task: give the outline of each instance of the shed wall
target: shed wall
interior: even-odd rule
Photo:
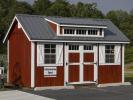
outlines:
[[[16,20],[15,23],[14,23],[12,28],[9,34],[9,83],[22,86],[26,87],[30,87],[31,81],[31,44],[24,33],[20,27],[18,30],[18,24]]]

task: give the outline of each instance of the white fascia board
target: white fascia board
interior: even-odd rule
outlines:
[[[45,20],[54,24],[59,25],[59,24],[53,21],[46,18],[45,19]]]
[[[95,26],[83,25],[68,25],[62,24],[59,26],[71,27],[78,27],[91,28],[107,28],[107,26]]]
[[[113,43],[120,44],[129,44],[131,42],[117,42],[103,41],[67,41],[63,40],[65,41],[61,40],[62,41],[58,40],[30,40],[33,42],[57,42],[58,43],[62,42],[71,43],[69,42],[76,43],[100,43],[109,44]]]
[[[31,41],[28,35],[27,34],[27,33],[20,22],[16,16],[13,18],[13,20],[9,28],[3,41],[3,44],[5,42],[10,31],[15,21],[16,19],[17,21],[21,27],[22,29],[29,41]]]

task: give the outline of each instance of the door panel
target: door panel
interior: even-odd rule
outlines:
[[[84,65],[84,81],[93,81],[94,79],[94,65]]]
[[[78,52],[68,52],[68,64],[67,62],[68,66],[68,82],[77,82],[90,81],[94,81],[94,53],[92,52],[80,51]]]
[[[84,53],[84,62],[94,62],[94,53]]]
[[[79,58],[80,55],[79,55],[79,53],[69,53],[69,63],[68,64],[69,64],[68,67],[69,68],[69,74],[68,75],[69,75],[69,82],[79,82],[79,64],[78,63],[81,62],[79,61],[80,58]],[[77,64],[74,65],[74,63],[77,63]],[[72,64],[72,65],[71,64]],[[78,65],[77,64],[78,64]]]
[[[79,65],[69,65],[69,82],[79,82]]]
[[[83,74],[84,77],[84,81],[93,81],[94,79],[94,64],[85,64],[83,65],[84,71],[84,76]],[[90,63],[94,62],[94,53],[84,53],[84,62],[86,63]]]
[[[69,53],[69,63],[73,63],[78,62],[79,63],[80,62],[79,59],[79,53]]]

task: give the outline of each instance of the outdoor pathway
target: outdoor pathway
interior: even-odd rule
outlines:
[[[9,91],[0,91],[0,100],[55,100],[53,99],[52,99],[40,96],[33,94],[28,93],[16,90],[13,90]]]

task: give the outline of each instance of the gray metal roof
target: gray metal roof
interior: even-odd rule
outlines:
[[[102,22],[104,20],[102,19],[97,19],[83,18],[75,18],[61,17],[47,17],[47,19],[51,20],[57,23],[62,24],[75,25],[89,25],[96,26],[94,25],[101,26],[106,26],[106,24]]]
[[[106,19],[87,19],[75,18],[77,19],[72,18],[68,18],[52,17],[48,17],[36,15],[29,15],[21,14],[17,14],[16,16],[25,30],[27,34],[31,40],[56,40],[73,41],[102,41],[119,42],[129,42],[129,39],[114,25],[110,20]],[[108,27],[105,30],[105,36],[103,38],[99,37],[84,37],[64,36],[56,36],[56,32],[55,34],[50,27],[45,19],[45,18],[49,19],[61,24],[75,24],[80,23],[84,25],[105,25]]]

